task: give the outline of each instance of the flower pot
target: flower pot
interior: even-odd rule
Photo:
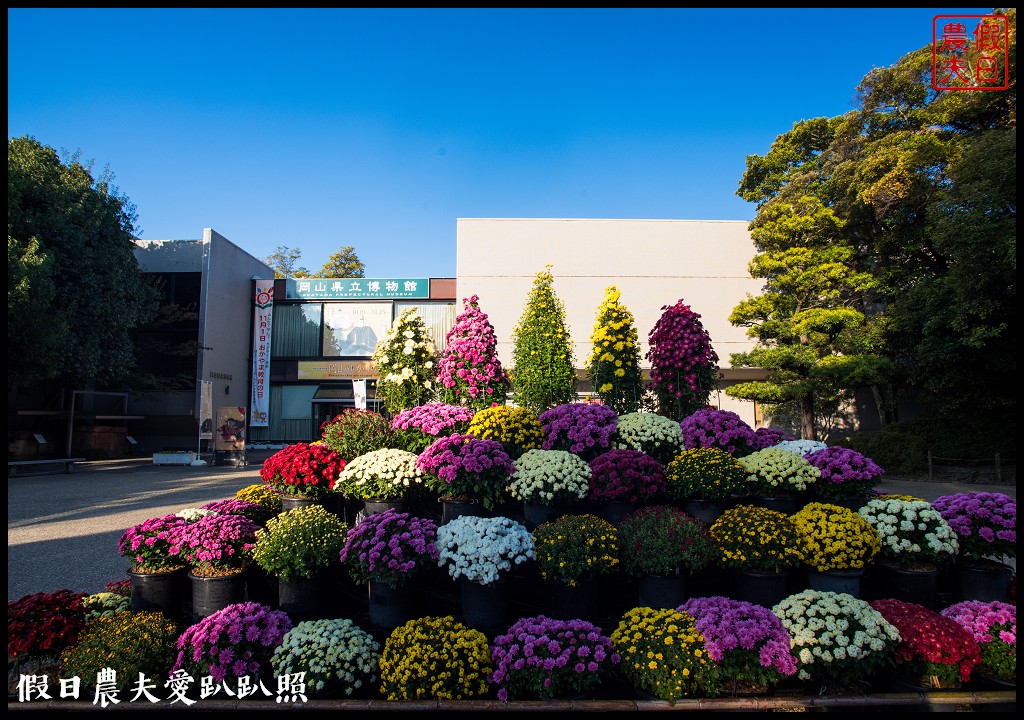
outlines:
[[[725,507],[725,503],[720,501],[696,499],[690,499],[683,503],[682,510],[687,514],[703,522],[709,526],[713,524],[724,511]]]
[[[294,622],[324,618],[324,612],[329,597],[327,577],[323,572],[310,578],[298,578],[291,580],[278,579],[278,587],[279,609],[288,614]]]
[[[501,581],[485,585],[464,580],[461,584],[461,597],[462,617],[464,624],[475,629],[483,631],[491,630],[507,626],[508,589],[505,583]]]
[[[881,563],[875,566],[877,577],[877,597],[882,598],[891,598],[918,604],[933,610],[938,609],[938,587],[940,570],[934,567],[930,569],[913,569],[887,563]]]
[[[788,571],[778,572],[765,572],[735,569],[731,570],[733,585],[731,596],[735,599],[749,602],[771,608],[785,598],[788,594],[787,589]]]
[[[150,574],[144,573],[128,572],[131,586],[131,607],[133,611],[157,611],[172,619],[177,619],[187,605],[189,593],[188,568],[182,567],[168,572]]]
[[[394,500],[371,499],[363,501],[363,511],[365,516],[371,515],[384,512],[390,509],[394,509],[399,512],[404,512],[405,504],[405,500]]]
[[[687,576],[680,574],[675,574],[664,576],[657,576],[651,575],[640,577],[638,587],[638,606],[660,609],[676,608],[687,600]]]
[[[955,597],[956,601],[975,600],[985,602],[1000,601],[1009,602],[1009,589],[1013,570],[1009,566],[995,563],[982,565],[962,563],[955,564],[954,571],[954,579]]]
[[[281,495],[282,507],[282,513],[295,509],[308,507],[313,505],[320,504],[316,499],[308,497],[299,496]]]
[[[524,524],[527,529],[532,531],[540,525],[545,523],[555,518],[557,514],[555,510],[552,506],[538,503],[524,502],[523,506],[524,516]]]
[[[258,565],[254,563],[248,567],[246,575],[246,600],[255,602],[275,608],[279,606],[278,579]]]
[[[476,499],[453,499],[441,498],[437,501],[442,505],[442,510],[441,525],[445,524],[458,517],[463,516],[484,516],[484,511],[482,506]]]
[[[797,498],[791,495],[755,495],[750,500],[750,504],[791,515],[797,512],[799,504]]]
[[[411,596],[407,587],[393,588],[386,583],[377,581],[369,581],[368,586],[368,601],[370,624],[376,628],[391,629],[398,627],[411,619]]]
[[[187,575],[191,583],[192,597],[192,613],[195,621],[199,621],[228,606],[234,604],[244,602],[245,596],[247,569],[241,569],[231,575],[208,577],[197,576],[191,572]]]
[[[575,586],[571,586],[559,580],[552,580],[550,588],[550,617],[563,620],[584,619],[593,622],[598,620],[598,611],[600,604],[596,580],[592,578],[578,580]]]
[[[626,516],[636,510],[637,506],[636,502],[615,500],[611,500],[605,502],[600,505],[600,516],[611,524],[618,526]]]
[[[839,571],[841,570],[820,571],[810,568],[805,568],[805,575],[806,587],[811,590],[842,593],[848,594],[856,598],[860,598],[863,574],[863,570]]]

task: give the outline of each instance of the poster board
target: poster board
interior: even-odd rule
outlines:
[[[200,391],[199,440],[211,440],[213,437],[213,396],[212,381],[200,381]]]
[[[245,421],[246,415],[244,407],[218,407],[216,415],[215,447],[217,451],[245,451]]]

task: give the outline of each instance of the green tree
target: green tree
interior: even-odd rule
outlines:
[[[638,411],[643,393],[640,365],[640,350],[634,316],[620,301],[622,293],[613,285],[606,288],[604,298],[598,309],[593,332],[591,338],[592,350],[588,365],[588,378],[599,398],[621,415]]]
[[[515,404],[539,414],[545,410],[575,400],[578,380],[574,365],[574,356],[566,320],[564,305],[553,291],[553,276],[547,264],[546,269],[537,273],[520,319],[513,332],[513,367],[510,373]]]
[[[278,246],[273,253],[261,260],[274,270],[276,278],[295,278],[310,277],[308,270],[302,266],[295,268],[302,255],[301,249],[285,246]]]
[[[726,392],[739,397],[801,404],[805,438],[814,400],[865,386],[874,392],[882,425],[893,419],[896,393],[910,394],[927,414],[952,417],[971,409],[1011,423],[1016,398],[1005,390],[1015,381],[1015,75],[1011,66],[1009,91],[937,92],[931,86],[932,53],[929,45],[867,75],[858,88],[859,108],[842,116],[801,121],[775,141],[766,156],[750,156],[737,194],[758,206],[750,231],[759,253],[751,265],[752,276],[766,278],[765,294],[740,304],[731,318],[758,340],[756,351],[733,357],[734,365],[768,367],[769,383],[737,385]],[[1015,58],[1015,9],[1010,11],[1009,57]],[[975,49],[967,59],[973,66]]]
[[[317,275],[322,278],[365,278],[365,265],[359,259],[353,246],[345,246],[330,256]]]
[[[72,157],[63,162],[56,151],[29,136],[9,139],[8,154],[9,295],[8,352],[8,390],[27,389],[47,380],[59,380],[76,387],[115,386],[132,372],[136,361],[132,332],[155,317],[159,303],[157,292],[134,257],[135,207],[113,187],[109,170],[94,180],[90,168]]]

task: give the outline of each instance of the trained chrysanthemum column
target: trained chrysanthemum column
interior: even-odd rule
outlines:
[[[518,406],[529,409],[538,414],[550,408],[571,402],[576,399],[577,377],[574,365],[574,357],[566,322],[564,305],[553,291],[553,277],[547,265],[545,270],[537,273],[523,313],[513,333],[513,354],[514,366],[511,372],[514,402]]]
[[[588,365],[588,378],[598,397],[620,415],[638,411],[642,394],[642,377],[639,364],[640,356],[638,337],[633,314],[620,303],[621,292],[613,285],[606,288],[604,298],[598,309],[594,330],[591,337],[592,349]]]
[[[678,421],[707,406],[711,391],[717,387],[718,357],[712,347],[710,337],[700,321],[700,316],[680,299],[676,304],[662,307],[663,313],[649,335],[649,348],[646,358],[651,361],[650,387],[656,395],[658,413]]]
[[[378,343],[372,358],[377,366],[379,377],[376,394],[384,403],[389,414],[394,415],[402,410],[418,406],[429,400],[434,391],[435,370],[434,365],[435,349],[430,332],[416,308],[408,308],[396,319],[384,338]]]
[[[465,311],[457,317],[446,337],[447,344],[438,361],[437,378],[439,398],[445,403],[471,407],[478,410],[496,405],[504,405],[510,381],[497,356],[497,341],[494,328],[480,308],[478,295],[463,300]]]

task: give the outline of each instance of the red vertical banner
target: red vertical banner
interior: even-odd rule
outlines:
[[[253,356],[250,412],[249,427],[267,427],[269,423],[269,375],[274,287],[274,280],[255,280],[254,311]]]

